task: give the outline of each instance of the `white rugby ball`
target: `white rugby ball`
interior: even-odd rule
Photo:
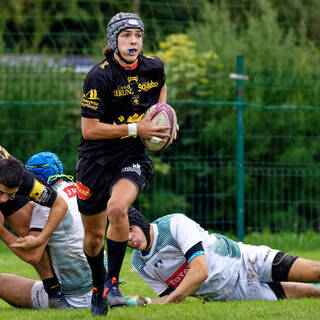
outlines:
[[[163,150],[169,146],[172,142],[176,134],[177,118],[175,110],[169,105],[165,103],[159,103],[150,107],[146,112],[144,116],[145,117],[156,109],[155,115],[153,117],[151,121],[154,126],[169,126],[171,127],[163,132],[170,133],[170,137],[165,138],[163,143],[162,141],[163,139],[155,136],[150,139],[142,139],[143,144],[151,151],[158,151]]]

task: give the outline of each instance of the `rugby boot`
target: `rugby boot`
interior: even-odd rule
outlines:
[[[49,308],[60,309],[60,310],[65,309],[73,309],[67,301],[65,297],[59,289],[53,296],[48,299],[48,304]]]
[[[112,308],[119,307],[126,307],[127,305],[127,301],[126,297],[123,296],[119,289],[119,282],[114,276],[112,279],[108,279],[105,284],[105,292],[109,306]]]
[[[105,293],[107,288],[102,285],[103,286],[97,287],[99,288],[95,287],[93,289],[91,301],[91,310],[92,316],[97,316],[106,315],[108,311],[108,303],[107,298]]]

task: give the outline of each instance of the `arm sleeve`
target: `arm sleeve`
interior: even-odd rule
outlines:
[[[193,246],[186,252],[185,256],[188,264],[196,257],[202,254],[205,254],[202,243],[203,242],[199,242]]]
[[[50,211],[51,210],[47,207],[42,206],[36,203],[33,209],[30,225],[29,230],[32,231],[37,231],[41,232],[45,225],[47,221]]]
[[[39,204],[44,206],[51,207],[55,201],[57,196],[57,192],[50,186],[48,185],[39,178],[30,172],[25,169],[25,175],[23,183],[19,189],[18,193],[28,197],[29,199],[34,201]]]

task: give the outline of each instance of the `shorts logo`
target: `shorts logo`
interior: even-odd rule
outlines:
[[[36,180],[34,180],[34,184],[32,189],[29,195],[30,197],[31,198],[36,201],[39,201],[40,197],[45,190],[44,191],[45,187],[43,184]]]
[[[132,166],[130,166],[126,167],[121,170],[121,173],[128,172],[134,172],[138,174],[139,175],[141,175],[141,171],[140,166],[137,162],[137,164],[132,164]]]
[[[76,183],[77,187],[77,193],[78,197],[82,200],[86,200],[90,198],[92,194],[91,193],[90,189],[81,183],[82,182],[77,181]]]

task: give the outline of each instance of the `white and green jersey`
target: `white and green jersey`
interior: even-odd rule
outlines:
[[[132,265],[137,272],[151,287],[159,296],[170,287],[176,288],[184,278],[189,268],[190,261],[199,254],[205,254],[208,268],[208,277],[194,293],[197,296],[209,296],[211,300],[227,299],[235,285],[239,277],[239,272],[241,264],[241,251],[238,243],[220,234],[210,234],[198,224],[183,214],[172,214],[160,218],[152,223],[154,231],[154,239],[150,252],[143,252],[134,250],[132,258]],[[203,250],[196,251],[186,260],[185,253],[200,242],[202,242]]]
[[[48,244],[50,254],[53,268],[60,284],[63,292],[66,296],[70,296],[84,294],[92,289],[92,280],[91,271],[83,251],[83,243],[84,231],[80,215],[77,204],[76,195],[76,187],[74,183],[64,182],[54,187],[57,191],[66,201],[68,205],[68,209],[63,219],[54,232],[50,236]],[[47,221],[50,209],[36,204],[34,208],[30,225],[30,230],[42,230]]]

